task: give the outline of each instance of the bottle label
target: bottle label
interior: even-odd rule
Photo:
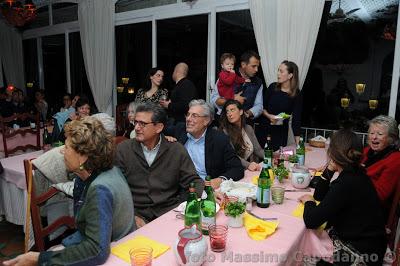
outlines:
[[[201,210],[201,220],[202,230],[207,231],[208,231],[208,227],[211,225],[215,225],[216,223],[216,218],[215,216],[211,217],[208,217],[204,216],[203,212]]]
[[[256,196],[257,202],[263,204],[270,203],[270,188],[264,188],[258,187]]]
[[[272,158],[266,157],[265,156],[263,163],[263,168],[273,167],[272,166]]]
[[[298,160],[298,165],[303,166],[304,166],[305,162],[305,155],[303,154],[297,154]]]

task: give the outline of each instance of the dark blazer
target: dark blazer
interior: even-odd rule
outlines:
[[[178,122],[185,122],[185,114],[187,113],[189,106],[188,106],[190,101],[197,98],[198,93],[196,88],[192,81],[186,78],[182,78],[184,79],[179,80],[175,86],[171,93],[171,102],[168,106],[168,111],[169,115],[175,119],[175,123]]]
[[[207,130],[205,137],[205,160],[207,175],[211,175],[211,178],[216,178],[221,176],[237,181],[243,178],[244,174],[244,169],[239,158],[236,154],[231,145],[229,139],[225,134],[210,127]],[[184,145],[188,139],[186,129],[184,124],[180,124],[167,131],[177,138],[178,141]]]

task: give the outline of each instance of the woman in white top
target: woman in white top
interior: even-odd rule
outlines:
[[[227,100],[223,108],[220,119],[220,129],[229,136],[231,142],[244,167],[251,171],[257,171],[261,168],[258,162],[262,161],[264,155],[261,147],[255,135],[253,128],[245,123],[245,114],[242,106],[237,100]]]

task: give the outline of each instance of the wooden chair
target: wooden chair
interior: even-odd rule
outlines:
[[[128,104],[121,104],[116,106],[116,136],[119,136],[124,134],[129,125],[128,117],[127,114],[127,110]]]
[[[39,150],[41,149],[40,132],[40,125],[39,114],[34,115],[27,113],[20,114],[16,114],[12,116],[8,117],[0,117],[0,128],[3,139],[3,145],[4,149],[5,157],[7,157],[12,154],[19,150],[25,151],[28,149]],[[15,136],[20,135],[23,137],[28,133],[36,135],[36,141],[25,145],[19,145],[10,148],[7,140]],[[23,123],[29,122],[35,123],[35,128],[27,127],[20,128],[15,130],[10,128],[9,126],[14,121],[18,123],[24,122]]]
[[[29,251],[28,250],[28,245],[30,232],[30,216],[31,218],[35,242],[38,251],[44,251],[48,249],[45,244],[45,240],[49,235],[62,226],[66,226],[71,229],[75,228],[75,221],[73,217],[68,216],[64,216],[60,217],[52,223],[45,227],[42,226],[42,222],[40,214],[40,207],[44,205],[47,201],[58,193],[63,193],[52,186],[47,192],[37,195],[36,196],[35,189],[33,178],[33,172],[35,168],[33,164],[32,165],[31,160],[24,159],[24,165],[28,196],[27,201],[26,223],[25,234],[25,252]]]
[[[393,199],[388,218],[386,225],[386,231],[388,238],[388,244],[391,250],[392,250],[396,247],[396,243],[394,243],[398,223],[400,216],[400,178],[396,185],[396,189],[394,194]]]

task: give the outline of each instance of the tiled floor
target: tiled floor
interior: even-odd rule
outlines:
[[[22,226],[15,225],[2,220],[0,223],[0,266],[3,261],[14,257],[24,252],[24,235]]]

